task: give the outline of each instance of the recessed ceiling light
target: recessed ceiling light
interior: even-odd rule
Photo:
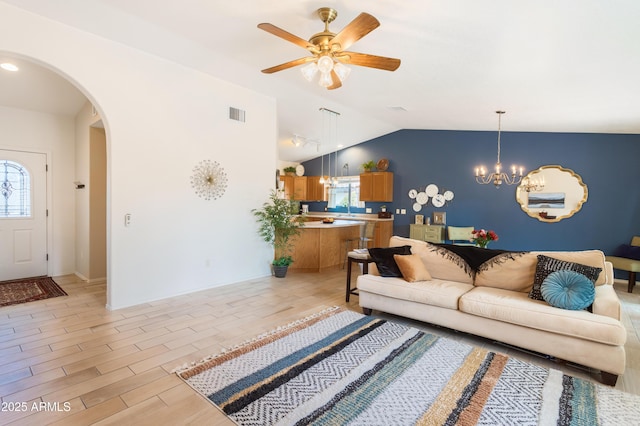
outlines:
[[[6,62],[8,63],[1,63],[0,66],[3,69],[8,71],[12,71],[14,72],[19,70],[19,69],[16,65]]]

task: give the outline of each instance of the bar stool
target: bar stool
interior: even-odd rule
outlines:
[[[374,238],[376,223],[375,221],[367,221],[363,227],[362,225],[360,235],[358,238],[344,239],[344,252],[345,256],[343,262],[342,268],[344,269],[345,262],[347,261],[348,254],[353,248],[354,243],[358,243],[356,248],[364,249],[365,248],[369,248],[369,243],[375,240]]]
[[[357,263],[363,265],[363,274],[368,274],[368,264],[374,261],[367,252],[361,253],[363,252],[349,251],[347,257],[348,260],[347,265],[346,290],[346,302],[349,302],[351,294],[358,295],[357,288],[351,288],[351,283],[352,263]]]

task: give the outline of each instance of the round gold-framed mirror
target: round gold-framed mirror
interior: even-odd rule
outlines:
[[[588,197],[588,187],[582,180],[581,176],[571,170],[558,165],[546,165],[528,173],[516,190],[516,199],[523,211],[532,217],[544,222],[556,222],[571,217],[582,208]]]

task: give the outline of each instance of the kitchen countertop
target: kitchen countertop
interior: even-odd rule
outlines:
[[[332,217],[337,220],[354,221],[394,221],[393,214],[391,218],[378,218],[377,214],[349,214],[345,213],[323,212],[308,212],[310,213],[300,216],[305,216],[311,219],[315,217],[322,218],[328,217]]]
[[[341,220],[337,219],[332,223],[324,223],[320,220],[315,221],[313,220],[305,222],[302,228],[313,229],[332,228],[343,227],[364,225],[366,223],[361,221],[347,220]]]

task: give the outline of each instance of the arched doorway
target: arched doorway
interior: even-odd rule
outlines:
[[[0,93],[0,122],[6,135],[0,143],[0,149],[5,149],[44,154],[47,158],[46,211],[46,235],[47,275],[75,274],[88,282],[107,279],[107,235],[106,231],[107,209],[107,155],[107,131],[105,121],[84,90],[62,73],[36,60],[18,55],[0,53],[0,63],[11,62],[17,66],[18,71],[10,72],[0,69],[0,85],[4,88]]]

